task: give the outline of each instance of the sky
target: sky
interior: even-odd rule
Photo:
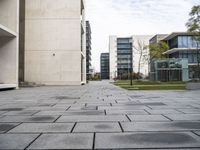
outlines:
[[[177,32],[186,31],[185,24],[189,18],[189,13],[191,9],[194,5],[200,4],[200,0],[86,0],[86,20],[89,20],[91,26],[92,34],[92,65],[95,69],[96,72],[100,71],[100,54],[103,52],[109,52],[109,36],[112,35],[122,36],[143,35],[168,34],[172,32]]]

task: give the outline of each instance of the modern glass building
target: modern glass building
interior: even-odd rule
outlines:
[[[133,42],[132,38],[117,38],[117,74],[118,78],[124,78],[128,79],[129,77],[130,71],[131,73],[132,66],[133,62],[132,64],[133,53],[132,46],[132,40]]]
[[[109,79],[109,53],[101,53],[100,59],[101,63],[101,67],[100,65],[101,71],[101,79]]]
[[[167,42],[169,46],[169,50],[164,53],[169,58],[181,58],[186,59],[188,60],[189,70],[189,78],[198,78],[198,73],[197,69],[198,62],[198,58],[200,58],[200,42],[195,41],[194,38],[195,35],[193,33],[181,32],[179,33],[173,33],[169,35],[165,38],[163,40]]]

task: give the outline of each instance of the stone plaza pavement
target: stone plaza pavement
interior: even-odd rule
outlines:
[[[5,91],[0,92],[0,149],[4,150],[9,149],[28,149],[32,150],[45,149],[115,149],[177,149],[200,149],[200,91],[127,91],[110,84],[106,80],[101,82],[93,82],[84,86],[52,86],[28,88],[23,88],[19,90]]]

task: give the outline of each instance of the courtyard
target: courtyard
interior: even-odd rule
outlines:
[[[47,86],[27,88],[22,88],[18,90],[4,91],[0,91],[0,150],[11,149],[20,150],[27,149],[33,150],[42,149],[124,149],[200,149],[200,91],[187,91],[183,90],[163,91],[129,91],[118,87],[106,81],[92,82],[83,86]]]

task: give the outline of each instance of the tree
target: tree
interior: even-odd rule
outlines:
[[[150,44],[149,47],[150,54],[149,55],[149,61],[154,60],[152,59],[157,59],[164,58],[166,57],[162,54],[169,49],[169,47],[167,43],[162,41],[159,42],[154,44]]]
[[[139,54],[138,67],[138,74],[139,74],[141,69],[141,65],[143,62],[145,56],[147,55],[148,51],[147,52],[148,46],[143,42],[145,41],[137,40],[137,45],[134,46],[134,48],[137,52]]]
[[[197,66],[199,79],[200,77],[200,61],[199,50],[200,44],[199,46],[200,40],[200,5],[196,5],[198,6],[193,6],[191,12],[189,13],[190,17],[187,23],[186,24],[188,31],[189,32],[193,33],[195,35],[193,39],[196,41],[197,45],[197,61],[198,65]]]

